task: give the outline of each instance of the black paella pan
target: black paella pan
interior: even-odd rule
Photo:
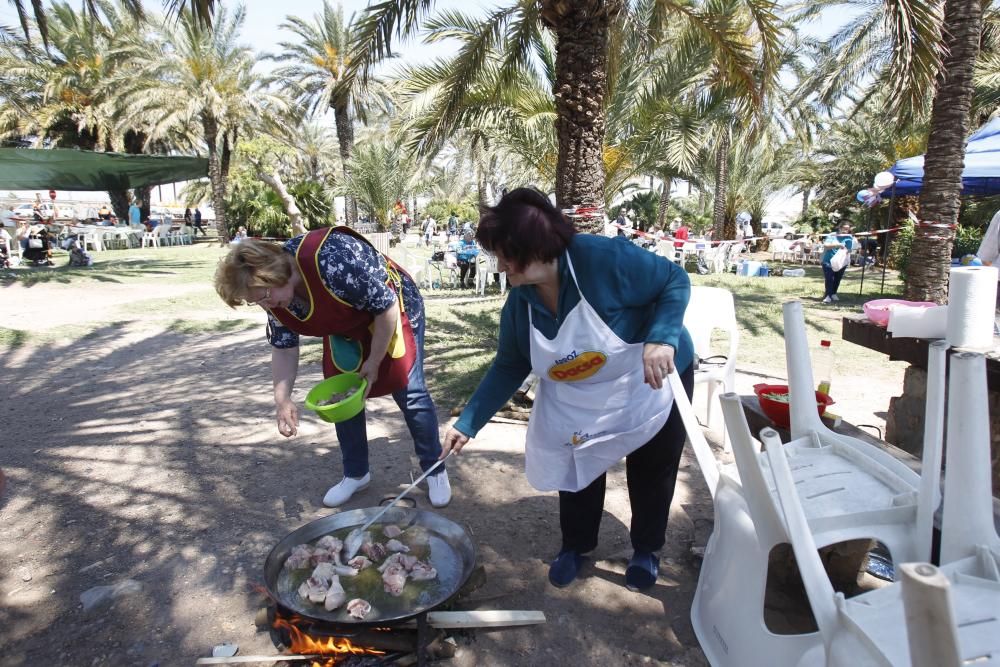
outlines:
[[[349,598],[362,597],[372,603],[372,611],[363,619],[356,619],[348,614],[345,605],[329,612],[320,604],[314,604],[300,598],[297,592],[298,586],[310,571],[284,569],[284,562],[295,546],[314,542],[323,536],[333,534],[342,539],[350,529],[360,527],[382,508],[367,508],[342,512],[315,520],[290,533],[271,550],[265,562],[265,585],[270,595],[284,608],[305,617],[330,622],[363,626],[381,625],[408,619],[440,605],[457,593],[472,573],[476,560],[475,545],[464,527],[434,512],[404,507],[393,507],[371,529],[387,524],[395,524],[405,531],[413,526],[427,534],[429,554],[426,558],[438,573],[437,579],[414,586],[408,581],[402,596],[395,598],[382,591],[380,577],[374,582],[372,568],[361,571],[366,577],[340,577]]]

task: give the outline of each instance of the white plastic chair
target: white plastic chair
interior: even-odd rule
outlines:
[[[770,241],[771,261],[789,261],[793,259],[793,253],[791,248],[792,242],[785,239],[773,239]]]
[[[739,327],[736,319],[734,298],[731,292],[721,288],[693,286],[684,318],[684,325],[692,339],[699,366],[695,373],[695,385],[705,384],[707,389],[706,425],[711,427],[715,394],[721,385],[723,393],[735,391],[736,370],[736,359],[739,342]],[[712,335],[717,330],[725,331],[728,337],[728,349],[725,355],[714,355],[712,348]],[[724,431],[723,436],[724,447],[729,451],[728,441]],[[722,364],[710,361],[722,357]]]
[[[89,247],[95,251],[102,251],[103,249],[100,233],[93,229],[89,229],[79,235],[79,240],[84,251],[86,251]]]
[[[497,257],[485,251],[481,251],[477,257],[476,270],[476,293],[483,296],[490,275],[496,273],[500,273],[500,295],[505,293],[507,284],[505,272],[499,272]]]
[[[776,491],[771,483],[770,464],[751,435],[739,397],[733,392],[719,396],[739,474],[723,476],[715,500],[715,525],[705,556],[692,609],[692,622],[703,649],[713,666],[795,665],[817,644],[817,635],[779,635],[771,632],[764,622],[763,603],[769,554],[774,546],[790,541],[776,502]],[[801,428],[810,418],[798,417],[801,433],[784,447],[794,462],[794,479],[814,543],[823,546],[858,538],[876,538],[889,548],[894,564],[930,559],[933,512],[937,506],[943,412],[946,343],[938,342],[931,345],[928,363],[927,424],[921,478],[893,458],[885,465],[882,450],[861,441],[827,431]],[[811,409],[812,418],[821,425],[814,400],[805,405],[795,399],[797,388],[804,383],[812,400],[813,391],[800,304],[785,308],[785,332],[792,400],[799,409]]]
[[[963,560],[960,568],[944,566],[941,572],[948,577],[945,595],[921,600],[924,610],[930,610],[937,624],[913,623],[908,619],[904,588],[898,583],[848,599],[834,590],[824,570],[801,501],[802,491],[796,487],[786,450],[775,431],[766,428],[762,433],[776,487],[776,493],[806,591],[822,640],[794,663],[773,663],[838,667],[862,665],[908,666],[913,665],[1000,665],[1000,579],[995,562],[985,558]],[[937,648],[937,656],[909,653],[911,645]],[[915,570],[935,574],[934,568],[925,565]],[[911,588],[909,603],[913,612],[915,597]]]
[[[156,227],[153,231],[145,232],[143,234],[141,243],[141,247],[144,248],[148,246],[153,247],[160,247],[160,237],[158,233],[155,232]]]

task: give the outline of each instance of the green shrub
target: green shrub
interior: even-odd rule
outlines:
[[[975,254],[978,250],[984,234],[984,228],[978,227],[959,225],[954,242],[952,250],[952,256],[958,258],[968,254]]]
[[[891,244],[889,258],[889,266],[899,271],[901,278],[905,280],[906,270],[910,256],[913,239],[915,234],[913,221],[909,219],[902,223],[901,228],[896,235]]]

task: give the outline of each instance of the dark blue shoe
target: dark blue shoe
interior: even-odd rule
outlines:
[[[637,551],[630,560],[625,575],[626,587],[632,591],[642,591],[651,588],[656,582],[658,575],[659,558],[652,553]]]
[[[571,550],[561,552],[552,562],[549,571],[549,580],[552,585],[559,588],[566,587],[575,580],[584,559],[582,555],[575,551]]]

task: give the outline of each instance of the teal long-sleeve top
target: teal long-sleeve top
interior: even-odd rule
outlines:
[[[675,366],[680,373],[686,370],[694,361],[693,343],[683,325],[683,317],[690,295],[690,281],[686,272],[674,263],[632,244],[622,237],[610,238],[577,233],[568,248],[580,290],[576,288],[564,254],[558,261],[559,281],[558,312],[554,314],[542,303],[533,285],[512,288],[501,314],[498,347],[495,359],[454,426],[463,434],[473,437],[517,390],[531,371],[528,309],[531,309],[534,328],[551,340],[566,317],[579,302],[581,292],[603,321],[625,342],[669,344],[675,349]]]

